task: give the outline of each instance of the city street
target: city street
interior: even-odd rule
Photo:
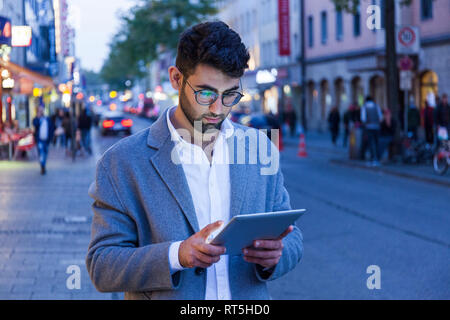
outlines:
[[[347,161],[347,152],[341,147],[333,147],[327,136],[315,134],[306,138],[308,158],[297,158],[297,139],[287,139],[282,154],[282,168],[293,208],[307,208],[307,213],[297,222],[304,235],[304,253],[302,261],[292,272],[269,284],[273,299],[450,299],[450,256],[449,175],[434,179],[414,178],[415,165],[407,168],[411,175],[392,174],[388,171],[364,169]],[[86,190],[94,179],[96,161],[102,153],[122,137],[101,137],[95,128],[92,133],[94,156],[77,157],[75,163],[60,150],[50,149],[47,176],[40,176],[38,161],[0,161],[0,299],[123,299],[122,294],[98,293],[90,282],[84,260],[90,236],[90,225],[92,217],[91,202]],[[69,266],[79,266],[81,275],[80,289],[71,289],[66,283],[71,274],[66,272]],[[367,273],[368,266],[379,266],[381,289],[368,289],[367,280],[373,273]],[[145,128],[152,123],[142,118],[134,118],[134,133]],[[405,168],[401,167],[395,172],[404,172]]]

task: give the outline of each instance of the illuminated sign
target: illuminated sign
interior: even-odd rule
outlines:
[[[12,29],[12,36],[11,43],[13,47],[27,47],[31,45],[32,39],[32,30],[30,26],[13,26]]]
[[[2,83],[2,87],[5,89],[10,89],[14,88],[15,83],[14,79],[10,78],[3,80]]]
[[[288,56],[291,54],[290,43],[290,19],[289,0],[278,0],[278,6],[279,38],[279,56]]]
[[[272,83],[276,81],[277,74],[277,70],[276,69],[271,71],[267,70],[261,70],[257,72],[256,77],[256,83],[259,84],[263,84]]]

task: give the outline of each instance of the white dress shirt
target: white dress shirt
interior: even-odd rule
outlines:
[[[209,224],[219,220],[225,221],[223,227],[230,219],[230,192],[229,159],[228,146],[225,139],[233,134],[233,126],[228,118],[224,120],[219,134],[217,137],[213,150],[213,155],[210,163],[205,153],[201,147],[190,143],[183,139],[173,126],[170,120],[170,115],[171,109],[167,114],[167,122],[171,135],[172,141],[174,141],[178,156],[183,168],[191,194],[200,230]],[[228,255],[223,255],[218,262],[206,269],[207,273],[207,278],[205,300],[230,300],[231,296],[229,284],[228,263]],[[178,252],[181,241],[171,244],[169,251],[169,262],[172,273],[183,269],[178,260]],[[215,235],[221,230],[217,230],[212,234]]]
[[[46,117],[41,117],[40,122],[39,138],[41,141],[45,141],[48,140],[48,121]]]

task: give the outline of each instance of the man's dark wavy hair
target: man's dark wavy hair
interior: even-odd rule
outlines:
[[[248,68],[248,63],[250,56],[248,51],[242,42],[240,36],[226,24],[220,21],[214,21],[197,24],[184,31],[180,36],[178,45],[176,63],[177,68],[187,77],[193,74],[197,65],[204,64],[215,68],[232,78],[241,78],[246,68]]]

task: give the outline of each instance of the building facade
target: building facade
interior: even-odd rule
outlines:
[[[10,123],[20,129],[30,127],[38,106],[44,106],[48,114],[52,114],[56,108],[61,106],[61,93],[57,89],[58,84],[73,80],[74,47],[74,31],[67,22],[69,14],[67,0],[1,0],[0,5],[0,15],[2,23],[7,22],[8,27],[3,27],[2,36],[0,40],[3,49],[0,59],[0,66],[2,78],[0,109],[0,122]],[[31,35],[28,43],[14,43],[14,37],[22,39],[27,34]],[[25,32],[15,33],[16,29],[27,30]]]
[[[337,11],[332,0],[305,1],[305,21],[307,101],[306,111],[309,127],[325,131],[327,124],[327,116],[331,108],[336,105],[341,113],[352,103],[362,104],[365,95],[371,95],[382,108],[386,108],[386,88],[383,59],[385,50],[384,16],[383,14],[384,0],[362,0],[358,11],[354,14]],[[412,97],[416,105],[422,107],[427,96],[431,92],[436,95],[450,90],[449,58],[441,59],[437,57],[449,57],[450,43],[450,21],[447,17],[450,12],[450,1],[412,0],[411,6],[403,6],[396,0],[396,26],[415,26],[419,31],[416,36],[420,38],[420,47],[414,60]],[[376,5],[380,10],[380,28],[369,29],[373,12],[369,6]],[[399,100],[404,101],[403,91]]]
[[[299,120],[300,110],[300,88],[301,78],[300,55],[301,42],[300,23],[300,0],[281,1],[277,0],[225,0],[219,2],[219,12],[217,19],[222,20],[240,35],[250,54],[249,68],[243,78],[244,91],[245,95],[240,105],[249,109],[254,112],[272,113],[281,117],[287,112],[294,112]],[[288,12],[287,18],[288,22],[283,31],[280,31],[279,6],[282,2]],[[289,51],[284,53],[280,51],[280,35],[287,32]]]

